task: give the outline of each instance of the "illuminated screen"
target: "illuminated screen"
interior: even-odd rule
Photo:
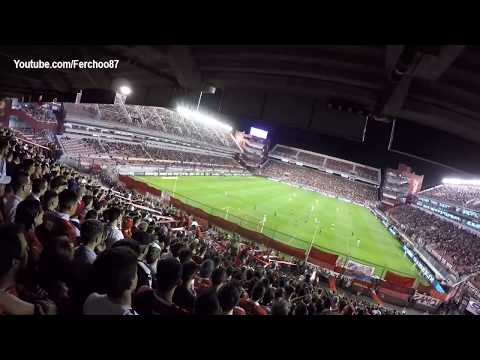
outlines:
[[[254,127],[251,127],[250,131],[250,135],[255,136],[260,138],[265,139],[267,138],[268,132]]]

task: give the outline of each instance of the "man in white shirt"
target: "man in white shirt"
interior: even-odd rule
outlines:
[[[31,188],[31,183],[30,179],[27,174],[22,173],[18,173],[14,178],[11,185],[12,187],[13,193],[7,198],[4,206],[4,210],[7,223],[14,223],[17,205],[26,198],[30,194]]]
[[[120,209],[115,207],[111,207],[106,211],[105,216],[108,222],[107,229],[106,246],[108,250],[116,241],[124,240],[124,235],[118,227],[122,221],[122,213]]]
[[[95,292],[89,295],[84,304],[83,309],[83,314],[88,315],[138,315],[132,308],[132,294],[137,286],[137,257],[131,249],[124,247],[117,247],[106,251],[99,255],[94,264],[94,274],[100,285],[101,289],[106,294],[101,294]]]

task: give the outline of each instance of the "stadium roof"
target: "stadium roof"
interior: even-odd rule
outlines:
[[[50,91],[68,93],[83,89],[109,89],[117,77],[128,79],[134,90],[128,101],[138,104],[168,106],[174,96],[190,94],[193,100],[200,90],[210,86],[235,94],[239,104],[261,103],[267,94],[280,94],[294,102],[339,99],[356,104],[376,115],[377,119],[388,118],[405,119],[452,133],[480,144],[480,47],[459,45],[451,46],[352,46],[164,46],[116,46],[58,46],[0,47],[0,95],[16,95],[30,92],[46,94]],[[74,59],[120,59],[118,70],[14,70],[12,59],[18,58],[51,60]]]

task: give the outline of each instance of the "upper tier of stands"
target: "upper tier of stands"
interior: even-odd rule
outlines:
[[[274,158],[285,159],[294,162],[299,162],[303,164],[323,170],[332,172],[345,174],[352,177],[378,185],[380,184],[380,169],[375,168],[360,164],[351,162],[344,160],[317,153],[310,152],[305,150],[289,147],[278,144],[270,151],[269,156]]]
[[[418,195],[438,200],[439,201],[475,210],[480,210],[480,186],[460,185],[444,184],[433,188],[422,191]]]
[[[426,212],[410,205],[403,205],[392,208],[389,213],[391,217],[401,224],[401,228],[405,231],[406,235],[413,241],[426,248],[433,256],[439,260],[443,258],[453,265],[454,269],[460,275],[470,273],[474,271],[480,270],[480,241],[479,237],[455,224],[440,217]]]
[[[92,125],[99,125],[106,124],[117,125],[116,128],[123,125],[122,129],[129,131],[135,131],[139,129],[150,130],[149,134],[153,136],[164,137],[187,140],[202,144],[206,147],[215,147],[224,149],[230,152],[239,152],[239,148],[232,136],[230,131],[218,126],[182,117],[176,112],[165,108],[148,106],[107,104],[68,104],[64,104],[66,115],[66,122],[79,123],[84,123]]]
[[[346,179],[339,176],[322,172],[314,169],[278,161],[274,160],[269,160],[263,168],[259,172],[260,175],[269,177],[303,186],[308,186],[318,191],[325,193],[350,199],[360,203],[373,202],[377,201],[377,189],[373,186]]]

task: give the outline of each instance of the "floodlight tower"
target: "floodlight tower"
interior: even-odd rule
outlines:
[[[120,104],[125,105],[126,98],[132,93],[132,89],[127,85],[122,85],[117,89],[116,94],[114,104]]]
[[[198,101],[196,110],[198,111],[200,106],[201,101],[203,93],[210,94],[215,94],[216,90],[216,88],[212,86],[208,86],[206,87],[200,91],[200,93]]]

